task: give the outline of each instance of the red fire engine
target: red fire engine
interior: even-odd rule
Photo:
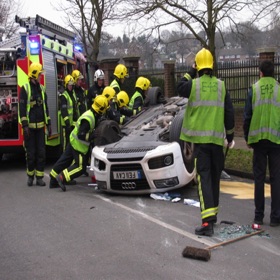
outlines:
[[[43,18],[36,14],[36,18],[20,18],[16,16],[16,21],[21,27],[25,28],[25,32],[20,33],[14,37],[0,43],[0,160],[2,157],[3,153],[13,153],[23,149],[23,141],[22,128],[18,121],[18,104],[20,87],[28,82],[28,68],[32,62],[38,62],[42,64],[45,71],[42,77],[41,84],[45,86],[48,97],[48,102],[49,112],[52,122],[52,135],[49,139],[46,135],[46,145],[50,147],[60,148],[61,142],[61,136],[59,104],[59,94],[63,89],[63,82],[64,78],[67,74],[71,74],[73,70],[78,69],[86,79],[85,84],[88,84],[88,68],[86,60],[84,56],[80,51],[76,50],[74,42],[76,37],[74,33]]]

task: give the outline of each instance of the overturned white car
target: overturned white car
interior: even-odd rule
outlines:
[[[96,143],[92,151],[91,164],[91,169],[94,173],[98,189],[103,191],[112,193],[135,194],[144,194],[169,191],[185,186],[193,180],[195,176],[193,157],[193,148],[192,144],[179,140],[182,123],[187,102],[187,99],[179,97],[173,97],[160,104],[158,102],[161,98],[162,94],[160,88],[154,87],[149,90],[148,95],[150,98],[150,106],[132,119],[132,120],[120,128],[116,122],[108,120],[101,122],[97,129],[100,130],[100,137]]]

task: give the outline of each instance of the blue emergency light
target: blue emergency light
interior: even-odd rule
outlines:
[[[40,51],[40,46],[39,42],[35,41],[30,41],[30,45],[29,43],[30,49],[30,54],[33,55],[38,55]]]
[[[82,47],[78,45],[74,45],[74,49],[77,51],[82,52]]]

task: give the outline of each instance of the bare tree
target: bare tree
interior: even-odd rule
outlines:
[[[0,25],[3,29],[3,34],[0,30],[0,41],[2,40],[2,36],[4,35],[4,37],[8,39],[9,38],[19,29],[18,25],[15,23],[15,19],[14,19],[17,12],[18,11],[19,11],[21,6],[22,6],[19,1],[15,0],[0,0]]]
[[[147,27],[147,20],[150,24],[152,31],[158,31],[162,28],[179,23],[187,28],[200,43],[202,47],[209,49],[215,57],[216,49],[216,35],[220,33],[222,37],[222,32],[225,27],[232,26],[236,26],[245,17],[249,17],[251,21],[256,23],[262,19],[266,18],[277,5],[275,1],[269,0],[265,1],[255,0],[240,1],[234,0],[205,0],[201,1],[193,0],[146,0],[142,1],[134,0],[128,0],[130,5],[127,5],[128,9],[126,17],[135,20],[139,23],[141,19],[145,19]],[[158,32],[159,36],[160,38],[160,32]]]
[[[165,44],[166,48],[166,54],[170,59],[172,55],[178,57],[179,55],[180,64],[183,66],[188,55],[195,53],[199,50],[198,45],[199,45],[197,39],[187,30],[185,30],[184,26],[180,26],[179,30],[172,30],[172,32],[169,32],[169,36],[168,37],[164,36],[164,35],[163,31],[160,36],[161,40],[161,42]]]
[[[67,3],[64,1],[59,4],[59,10],[63,10],[65,12],[68,24],[77,34],[79,39],[83,45],[87,57],[90,61],[97,62],[99,53],[100,43],[102,38],[103,32],[103,28],[111,21],[117,18],[117,5],[121,3],[124,0],[67,0]]]
[[[236,30],[232,30],[231,37],[232,35],[232,40],[237,43],[241,46],[243,50],[245,50],[247,54],[252,55],[256,54],[257,48],[260,47],[263,41],[263,32],[260,31],[256,25],[251,23],[252,22],[243,22],[237,25],[236,26]]]

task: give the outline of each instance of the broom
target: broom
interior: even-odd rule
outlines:
[[[212,249],[225,245],[244,239],[261,233],[265,231],[262,229],[263,230],[258,230],[248,234],[232,239],[218,243],[212,246],[207,247],[203,249],[201,248],[187,246],[183,251],[182,253],[183,257],[206,261],[210,260],[211,256],[211,249]]]

